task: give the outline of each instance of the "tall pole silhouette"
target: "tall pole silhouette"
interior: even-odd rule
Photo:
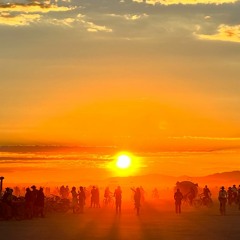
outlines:
[[[2,193],[3,179],[5,178],[1,176],[0,179],[0,197]]]

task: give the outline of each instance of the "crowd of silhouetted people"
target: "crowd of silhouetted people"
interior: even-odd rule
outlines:
[[[16,219],[20,220],[25,219],[31,219],[40,217],[44,219],[46,212],[53,210],[60,212],[71,210],[74,213],[83,213],[86,205],[86,198],[90,199],[89,208],[101,208],[100,199],[100,189],[96,186],[92,186],[88,188],[81,186],[77,189],[74,185],[71,189],[67,186],[62,185],[54,192],[58,195],[50,194],[50,188],[47,188],[45,192],[43,187],[37,188],[34,184],[30,187],[24,188],[25,192],[21,194],[22,190],[18,187],[11,188],[7,187],[0,198],[0,217],[5,220]],[[108,187],[105,188],[104,193],[103,207],[114,206],[116,214],[121,214],[122,206],[122,189],[119,185],[112,193]],[[135,188],[130,188],[133,192],[134,207],[138,216],[140,212],[140,202],[143,202],[144,198],[144,191],[142,187]]]
[[[5,190],[1,199],[1,211],[2,215],[5,220],[8,220],[14,217],[18,219],[20,217],[24,217],[27,219],[31,219],[35,217],[44,217],[44,209],[45,197],[42,186],[38,190],[34,184],[31,188],[26,188],[25,196],[21,197],[16,197],[16,195],[13,195],[13,189],[7,187]]]
[[[117,186],[112,192],[109,187],[105,188],[103,196],[102,207],[100,200],[100,189],[96,186],[91,186],[87,188],[82,186],[78,188],[74,186],[71,188],[63,185],[55,190],[55,195],[50,193],[50,188],[46,188],[40,187],[39,189],[34,185],[31,186],[24,189],[26,191],[22,195],[19,187],[9,188],[8,186],[2,194],[0,201],[0,215],[1,219],[9,220],[12,219],[31,219],[40,217],[44,218],[47,211],[66,211],[70,210],[74,213],[83,213],[86,206],[86,200],[89,199],[89,208],[114,207],[116,214],[121,214],[122,208],[122,190],[120,186]],[[179,215],[182,211],[182,205],[188,203],[189,206],[196,206],[194,207],[205,206],[209,207],[213,205],[212,194],[207,185],[203,188],[202,193],[195,194],[197,193],[191,187],[187,193],[183,193],[180,188],[175,188],[174,196],[173,197],[175,204],[175,212]],[[224,185],[220,189],[217,196],[219,203],[220,215],[226,215],[226,206],[237,205],[240,211],[240,187],[234,185],[225,189]],[[137,215],[140,215],[140,209],[145,200],[145,192],[142,186],[134,188],[131,188],[132,194],[133,205]],[[152,191],[152,199],[159,200],[161,195],[156,187]]]
[[[175,193],[174,192],[175,206],[175,210],[177,214],[181,214],[181,208],[184,197],[188,199],[189,201],[189,205],[193,205],[197,206],[204,205],[209,207],[212,206],[213,202],[211,197],[212,195],[207,185],[206,185],[203,190],[203,191],[200,195],[199,193],[198,200],[195,193],[192,189],[184,196],[178,187]],[[224,186],[221,187],[218,193],[217,200],[218,198],[219,204],[219,210],[221,215],[226,215],[227,204],[228,205],[230,206],[234,204],[238,207],[238,210],[240,210],[240,184],[237,189],[236,185],[235,185],[228,187],[227,191]]]

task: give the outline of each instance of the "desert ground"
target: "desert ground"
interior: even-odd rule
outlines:
[[[32,220],[26,220],[18,221],[14,220],[6,221],[0,221],[0,239],[3,240],[34,240],[45,240],[49,239],[54,240],[67,240],[84,239],[89,240],[93,239],[140,240],[144,239],[175,240],[240,240],[240,229],[239,225],[240,219],[240,213],[236,206],[227,207],[227,216],[220,216],[218,208],[218,202],[215,202],[213,208],[201,208],[197,209],[187,206],[183,206],[182,213],[177,215],[174,211],[174,203],[170,201],[166,203],[151,203],[147,202],[142,205],[141,209],[140,216],[137,216],[132,205],[123,205],[121,215],[116,215],[114,207],[110,208],[90,208],[86,207],[84,214],[73,214],[70,210],[66,213],[53,213],[49,214],[44,218],[35,218]]]

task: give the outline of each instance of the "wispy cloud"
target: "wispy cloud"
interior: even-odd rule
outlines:
[[[219,5],[229,3],[236,3],[240,1],[238,0],[133,0],[133,2],[144,3],[154,5],[159,4],[168,6],[169,5],[179,5],[177,4],[188,5],[205,4],[212,4]]]
[[[38,22],[41,18],[42,17],[38,14],[20,14],[16,16],[12,16],[11,14],[7,13],[1,13],[0,16],[0,25],[17,26],[27,26],[34,22]]]
[[[133,21],[145,18],[147,18],[149,15],[145,13],[141,13],[143,14],[126,14],[122,15],[116,14],[109,14],[109,16],[114,17],[123,18],[127,20]]]
[[[73,25],[76,21],[77,20],[73,18],[57,19],[55,18],[48,21],[48,22],[52,23],[54,25],[65,26],[69,27],[73,27]]]
[[[33,1],[29,3],[22,3],[0,4],[0,9],[2,12],[0,15],[0,25],[17,26],[28,26],[32,23],[37,22],[42,22],[59,26],[72,27],[80,25],[84,29],[89,32],[112,32],[112,29],[106,26],[97,24],[83,14],[75,14],[70,17],[66,15],[64,17],[62,14],[58,15],[55,14],[54,17],[45,13],[54,12],[63,12],[70,11],[76,9],[76,7],[68,6],[69,7],[63,6],[59,6],[56,4],[51,4],[50,1],[45,1],[41,2]],[[69,0],[63,2],[69,3]]]
[[[0,25],[17,26],[29,26],[30,24],[42,21],[47,18],[45,13],[54,12],[66,12],[75,9],[75,7],[59,6],[56,4],[51,4],[50,1],[32,1],[28,2],[24,1],[25,2],[6,3],[0,4]]]
[[[0,4],[0,9],[1,11],[10,12],[16,12],[33,13],[37,13],[58,12],[69,11],[74,9],[74,7],[72,7],[60,6],[47,3],[31,2],[33,3],[18,3],[4,4]]]
[[[235,42],[240,43],[240,25],[228,26],[230,25],[220,24],[222,25],[218,26],[217,31],[215,34],[201,34],[195,33],[196,37],[203,40],[211,40],[218,41]]]
[[[124,15],[124,18],[127,20],[133,20],[133,21],[148,17],[148,15],[146,14],[126,14],[128,15]]]
[[[113,30],[105,26],[103,26],[97,25],[92,22],[83,22],[88,32],[108,32],[108,33],[113,31]]]
[[[203,18],[206,20],[211,19],[211,16],[208,16],[208,15]]]
[[[72,27],[76,25],[80,25],[81,27],[85,29],[89,32],[105,32],[109,33],[113,31],[112,29],[105,26],[99,25],[96,24],[89,20],[86,15],[80,14],[79,14],[74,18],[56,19],[49,20],[50,23],[56,25],[60,25],[65,26]]]

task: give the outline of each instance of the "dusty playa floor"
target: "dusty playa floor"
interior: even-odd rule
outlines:
[[[218,205],[216,205],[211,209],[202,209],[198,210],[184,209],[181,215],[176,215],[172,208],[168,209],[164,206],[156,208],[146,203],[142,208],[140,216],[137,216],[132,208],[123,209],[121,216],[117,216],[113,209],[92,209],[86,208],[85,214],[73,214],[70,212],[63,214],[52,214],[43,219],[39,218],[38,219],[18,221],[13,220],[0,222],[0,239],[3,240],[56,240],[73,240],[81,239],[90,240],[94,239],[127,240],[140,240],[144,239],[151,240],[151,239],[166,240],[240,240],[240,229],[239,225],[240,219],[240,213],[236,207],[228,208],[228,212],[226,216],[219,216]]]

